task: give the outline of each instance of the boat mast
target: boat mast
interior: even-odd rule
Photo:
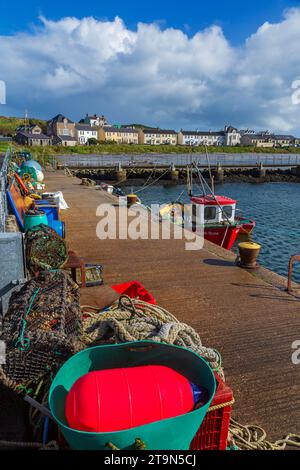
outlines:
[[[206,157],[208,168],[210,180],[211,186],[211,191],[213,195],[214,193],[214,176],[212,175],[210,161],[208,153],[207,146],[208,145],[204,144],[205,148]]]
[[[188,196],[192,196],[192,174],[191,175],[190,172],[190,168],[188,164],[187,167],[187,188]],[[193,169],[191,167],[191,173],[192,173]]]
[[[197,170],[199,179],[203,188],[206,186],[211,194],[217,205],[221,211],[223,215],[229,224],[229,225],[233,225],[232,224],[230,220],[225,212],[223,208],[220,204],[211,188],[208,183],[207,183],[199,170],[198,165],[197,166],[195,162],[194,164],[196,169]]]

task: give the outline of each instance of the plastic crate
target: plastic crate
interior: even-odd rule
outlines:
[[[210,407],[201,426],[190,445],[190,450],[226,450],[227,446],[230,419],[233,402],[233,393],[229,386],[225,384],[223,380],[215,373],[217,384],[217,390]]]

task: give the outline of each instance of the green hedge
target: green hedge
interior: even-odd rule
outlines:
[[[36,146],[27,148],[28,150],[37,155],[79,154],[137,154],[144,153],[148,154],[159,153],[165,154],[198,153],[205,153],[205,147],[176,146],[164,145],[159,146],[143,145],[118,144],[105,142],[97,145],[83,146],[78,145],[73,147],[51,146],[45,148]],[[276,149],[268,148],[245,147],[239,146],[237,147],[207,147],[208,153],[226,153],[230,154],[245,153],[265,153],[269,154],[284,153],[288,154],[295,153],[300,153],[300,148],[280,148]]]

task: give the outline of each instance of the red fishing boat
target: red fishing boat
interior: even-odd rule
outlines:
[[[251,234],[256,225],[256,223],[254,220],[243,218],[245,217],[240,216],[236,216],[235,219],[237,222],[241,224],[241,233],[247,234]]]
[[[190,196],[191,204],[187,205],[180,202],[169,203],[160,207],[160,215],[161,219],[168,219],[173,223],[195,231],[204,230],[204,238],[226,249],[231,249],[241,228],[241,223],[235,220],[235,215],[236,201],[232,199],[223,196],[207,195],[201,196]],[[193,228],[193,217],[193,206],[197,205],[197,218]]]
[[[214,180],[211,174],[211,188],[207,183],[196,165],[196,170],[198,174],[199,180],[202,187],[203,194],[199,196],[192,195],[193,179],[193,169],[191,169],[191,174],[188,170],[188,193],[192,204],[200,205],[202,208],[204,223],[204,238],[226,249],[230,250],[235,242],[239,233],[249,235],[255,227],[255,221],[236,215],[237,209],[236,210],[237,201],[225,196],[219,196],[214,194]],[[208,153],[206,152],[208,164],[210,169]]]
[[[200,205],[203,213],[204,225],[204,238],[226,249],[230,250],[234,244],[241,228],[241,223],[235,219],[236,201],[228,197],[211,194],[212,195],[195,196],[191,196],[190,200],[192,204]]]
[[[196,166],[203,193],[202,195],[192,195],[192,189],[193,167],[190,172],[188,167],[188,193],[191,204],[191,208],[178,201],[161,206],[160,215],[161,219],[168,219],[178,225],[183,225],[187,228],[185,221],[190,220],[190,226],[193,230],[204,229],[204,237],[205,239],[226,249],[230,250],[234,244],[239,233],[250,234],[255,226],[255,221],[236,215],[236,209],[237,201],[225,196],[214,195],[213,178],[211,188],[207,183]],[[192,222],[195,204],[197,207],[196,225]]]

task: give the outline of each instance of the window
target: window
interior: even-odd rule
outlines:
[[[212,206],[206,206],[204,212],[204,219],[207,220],[214,220],[216,217],[216,207]]]
[[[233,210],[232,206],[224,206],[222,207],[223,211],[223,215],[225,219],[227,215],[227,218],[231,218],[232,216]]]
[[[63,129],[63,135],[67,135],[65,136],[69,135],[69,130],[67,129]]]

